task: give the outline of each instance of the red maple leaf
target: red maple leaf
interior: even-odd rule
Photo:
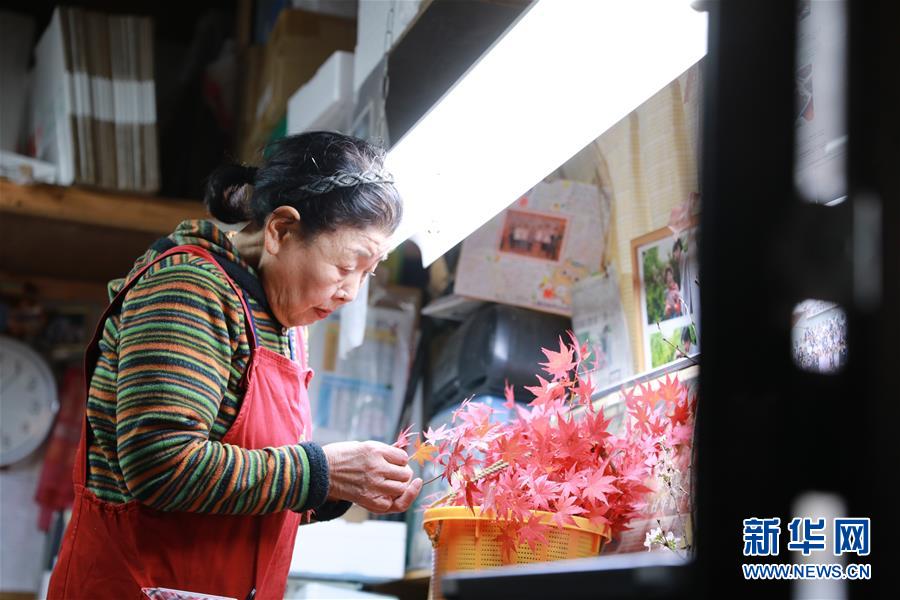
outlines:
[[[576,496],[564,496],[561,500],[556,503],[555,511],[552,517],[553,520],[560,528],[567,524],[575,524],[572,515],[579,515],[585,512],[585,509],[578,505]]]
[[[466,410],[472,399],[470,396],[462,401],[457,409],[453,411],[452,416],[452,421],[455,423],[459,418],[462,413]]]
[[[560,351],[555,352],[545,348],[540,349],[548,359],[548,363],[538,363],[544,368],[543,370],[552,376],[554,380],[567,378],[570,371],[574,369],[576,364],[573,360],[573,349],[565,345],[561,337],[559,337]]]
[[[542,543],[547,543],[547,539],[544,534],[547,529],[547,525],[543,524],[539,516],[532,514],[528,520],[518,529],[518,535],[520,543],[527,543],[533,553],[537,553],[537,544]]]
[[[561,488],[560,484],[549,480],[548,475],[544,474],[532,479],[529,486],[529,495],[534,504],[535,508],[539,510],[549,510],[549,506],[551,502],[556,502]]]
[[[474,508],[476,505],[473,497],[475,492],[477,491],[477,483],[471,480],[467,480],[464,485],[464,494],[466,505],[472,510],[473,516],[475,513]]]
[[[670,418],[674,423],[682,424],[687,422],[690,417],[692,412],[690,404],[686,398],[676,402]]]
[[[564,416],[559,416],[556,423],[558,433],[557,442],[559,447],[556,453],[556,458],[570,458],[578,460],[590,450],[590,441],[586,439],[582,436],[582,428],[581,423],[577,422],[574,417],[568,418]]]
[[[476,469],[482,464],[475,456],[470,453],[465,453],[458,463],[458,470],[463,477],[470,478],[474,477]]]
[[[399,448],[404,449],[408,446],[409,442],[409,437],[414,436],[412,435],[418,436],[418,433],[410,433],[414,425],[411,425],[402,431],[401,431],[396,440],[392,445]]]
[[[665,380],[660,383],[657,392],[659,396],[669,404],[673,404],[677,401],[683,398],[686,393],[684,386],[679,381],[677,375],[670,377],[667,373]]]
[[[643,429],[649,426],[649,422],[653,415],[652,409],[649,403],[643,401],[643,397],[636,399],[634,403],[629,409],[630,414],[635,418],[637,427]]]
[[[611,421],[607,419],[606,420],[602,406],[596,413],[590,414],[586,414],[582,417],[586,429],[592,439],[599,441],[611,435],[607,430]]]
[[[651,419],[648,424],[650,434],[656,437],[660,437],[664,434],[670,423],[670,421],[662,415],[655,414]]]
[[[584,476],[577,472],[577,465],[573,465],[564,475],[560,484],[560,492],[562,496],[567,496],[576,497],[584,487]]]
[[[603,475],[602,471],[596,471],[587,476],[587,483],[582,492],[584,497],[596,500],[606,504],[608,503],[606,494],[620,491],[612,484],[616,481],[616,477],[607,475]]]
[[[574,391],[579,399],[580,403],[592,409],[592,403],[591,399],[594,391],[591,377],[589,374],[584,377],[577,377]]]
[[[524,455],[527,451],[526,447],[522,442],[520,435],[514,434],[510,436],[502,438],[497,442],[497,452],[501,459],[511,464],[515,463],[517,459]]]
[[[510,523],[501,524],[500,530],[495,539],[500,543],[501,555],[501,561],[506,564],[512,563],[517,552],[518,540],[518,531],[514,524]]]
[[[493,408],[486,404],[481,402],[474,402],[467,405],[467,409],[459,414],[459,419],[464,423],[470,425],[472,429],[472,433],[481,434],[487,432],[483,428],[488,425],[493,412]]]
[[[515,406],[515,402],[514,389],[509,383],[506,379],[504,389],[504,395],[506,400],[503,404],[504,407],[511,409]]]
[[[525,386],[525,389],[532,393],[535,397],[529,404],[529,406],[537,406],[550,404],[555,400],[559,398],[565,394],[565,387],[556,381],[548,382],[539,375],[537,377],[541,386]]]
[[[434,431],[430,426],[424,434],[425,442],[434,446],[439,442],[448,438],[450,433],[447,430],[446,424],[443,424]]]
[[[600,505],[592,507],[587,513],[580,515],[588,520],[595,525],[609,525],[611,521],[607,517],[608,505]]]

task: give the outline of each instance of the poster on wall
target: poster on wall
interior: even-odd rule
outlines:
[[[588,345],[592,353],[592,364],[597,367],[590,372],[592,382],[599,387],[611,386],[633,375],[631,347],[626,319],[621,300],[617,277],[610,267],[606,273],[588,277],[576,283],[573,290],[572,313],[572,321],[573,329],[580,342]]]
[[[633,272],[635,276],[635,298],[639,305],[636,311],[640,318],[641,349],[640,356],[640,366],[642,370],[654,369],[686,356],[692,356],[700,352],[700,333],[699,328],[700,300],[697,262],[698,258],[696,235],[697,228],[695,222],[691,227],[681,230],[676,236],[668,226],[632,241]]]
[[[395,428],[406,387],[415,321],[415,311],[369,306],[366,315],[366,329],[363,343],[342,358],[338,351],[341,323],[339,314],[334,314],[310,327],[310,365],[316,373],[310,383],[311,412],[313,417],[313,439],[321,444],[352,439],[369,439],[388,442]]]
[[[565,180],[558,180],[551,183],[540,183],[463,242],[454,289],[455,294],[569,316],[571,312],[573,286],[576,282],[600,269],[609,227],[609,198],[594,185]]]

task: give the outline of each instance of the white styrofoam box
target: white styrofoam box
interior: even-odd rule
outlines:
[[[402,36],[418,14],[423,0],[360,0],[357,24],[357,40],[353,80],[354,91],[358,91],[369,75],[385,55]],[[385,48],[389,42],[391,48]]]
[[[300,580],[289,578],[285,594],[285,600],[397,600],[396,596],[392,596],[361,591],[351,587]]]
[[[365,582],[375,582],[403,578],[405,570],[406,523],[398,522],[369,520],[358,523],[352,523],[344,519],[336,519],[331,521],[300,526],[290,568],[290,576],[317,579],[335,579]]]
[[[51,184],[56,183],[57,175],[57,168],[54,164],[0,149],[0,176],[5,177],[17,183],[24,184],[37,182]]]
[[[288,102],[287,115],[287,133],[293,134],[314,130],[345,130],[348,123],[353,100],[352,81],[354,54],[338,50],[327,59],[312,78],[292,95]]]

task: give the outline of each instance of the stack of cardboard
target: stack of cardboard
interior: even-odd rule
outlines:
[[[57,7],[37,46],[34,73],[33,109],[30,134],[34,156],[56,164],[61,184],[81,183],[111,189],[146,192],[156,192],[159,187],[159,167],[153,65],[153,36],[151,19],[142,17],[106,15],[69,7]]]
[[[354,20],[289,8],[280,14],[267,44],[263,47],[251,47],[247,49],[244,62],[245,76],[241,101],[242,106],[240,132],[237,151],[242,160],[253,163],[258,156],[258,151],[272,136],[273,131],[284,121],[288,101],[292,94],[314,76],[319,67],[337,50],[353,51],[356,41],[356,25]]]

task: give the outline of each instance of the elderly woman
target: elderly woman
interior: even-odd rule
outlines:
[[[376,513],[405,511],[421,489],[421,479],[413,479],[404,451],[378,442],[343,442],[322,447],[310,441],[306,340],[302,329],[354,299],[364,278],[372,275],[401,216],[401,202],[389,176],[382,171],[382,151],[356,138],[318,131],[282,139],[270,146],[262,168],[231,166],[218,169],[209,179],[206,200],[211,215],[223,223],[244,224],[232,237],[208,221],[185,222],[138,259],[127,279],[111,283],[111,302],[87,351],[87,415],[75,469],[76,502],[49,587],[49,598],[142,598],[142,588],[162,587],[237,598],[282,598],[301,515],[321,520],[340,516],[353,502]]]

